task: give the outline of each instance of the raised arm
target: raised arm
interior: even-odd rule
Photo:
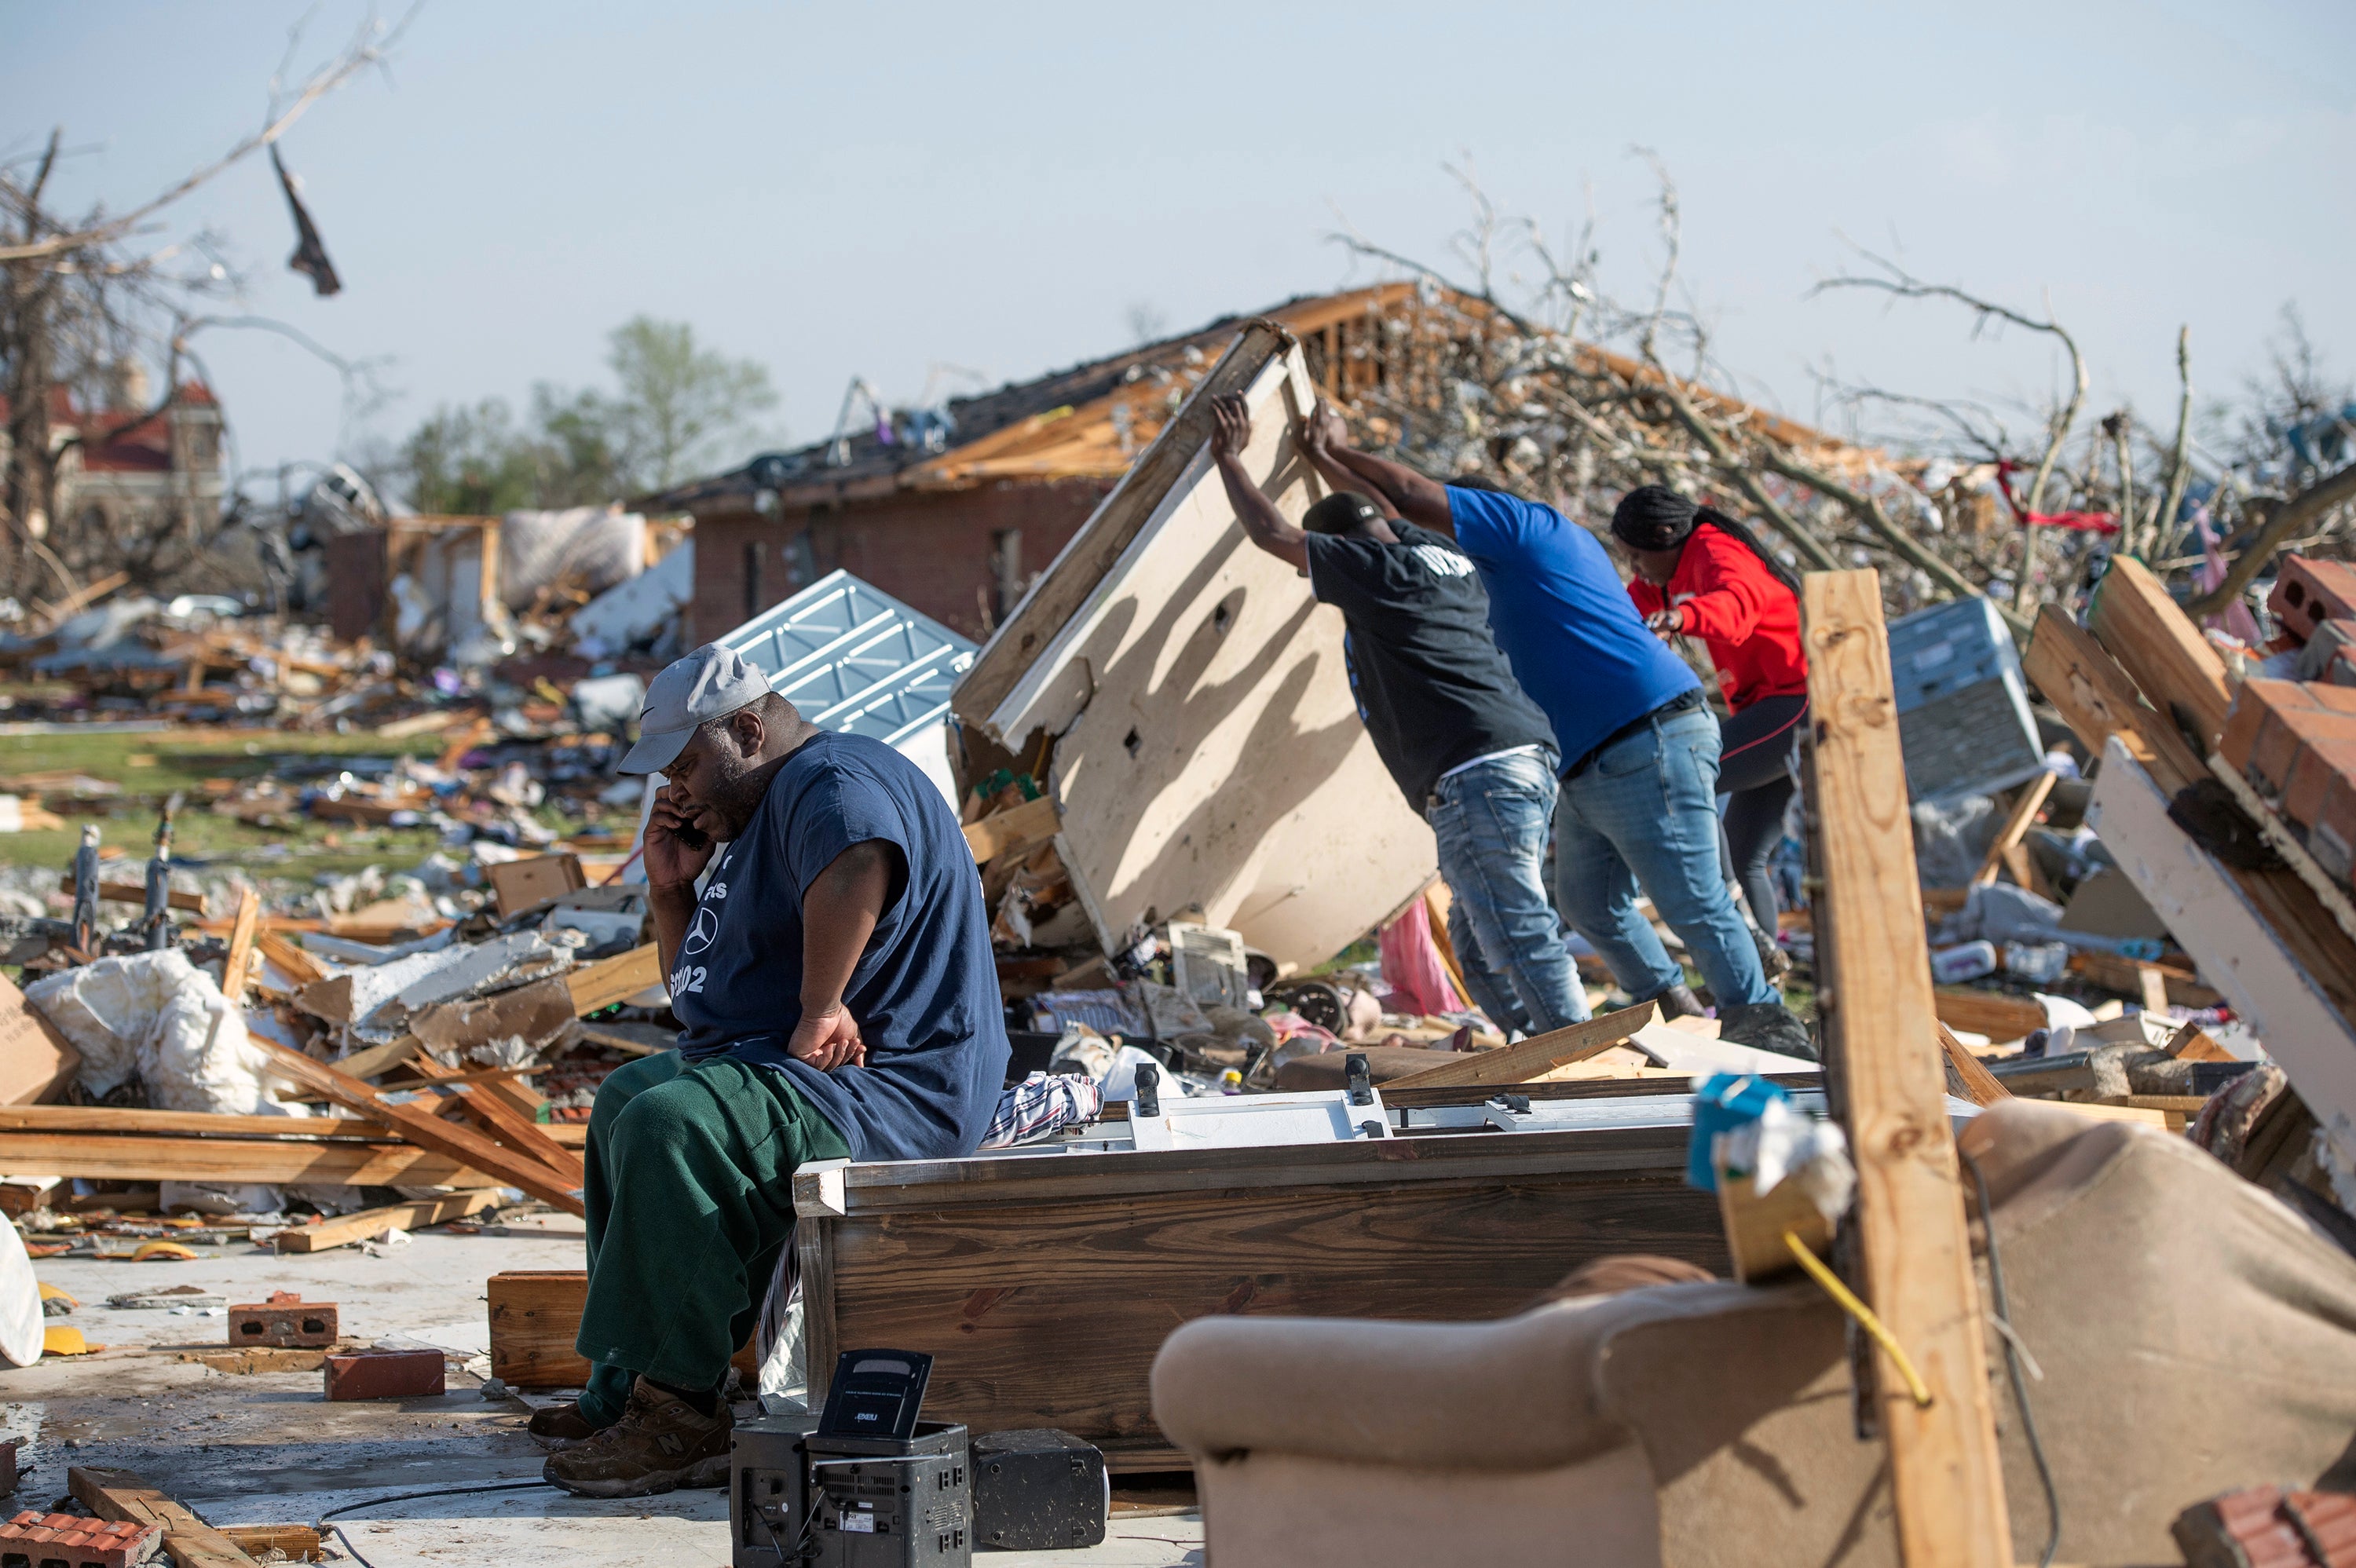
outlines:
[[[1453,525],[1445,487],[1408,466],[1350,447],[1339,412],[1322,399],[1302,425],[1300,441],[1304,453],[1333,488],[1369,491],[1398,517],[1453,538]]]
[[[1246,534],[1256,546],[1301,570],[1306,570],[1305,532],[1285,519],[1272,502],[1259,490],[1242,464],[1241,454],[1249,441],[1251,423],[1248,407],[1240,395],[1230,393],[1215,398],[1212,407],[1214,425],[1210,447],[1232,507]]]

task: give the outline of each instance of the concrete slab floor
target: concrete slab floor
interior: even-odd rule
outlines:
[[[16,1507],[46,1507],[65,1495],[70,1465],[129,1468],[217,1525],[316,1521],[328,1510],[366,1504],[338,1517],[349,1554],[374,1567],[498,1562],[505,1568],[657,1564],[724,1568],[729,1560],[725,1495],[714,1489],[605,1502],[577,1499],[543,1487],[398,1501],[410,1492],[538,1481],[544,1454],[523,1430],[529,1413],[519,1400],[484,1401],[476,1377],[453,1367],[443,1397],[327,1404],[320,1372],[230,1374],[177,1357],[181,1350],[225,1349],[227,1318],[106,1307],[109,1295],[187,1284],[244,1304],[283,1289],[338,1306],[344,1337],[363,1343],[396,1338],[467,1351],[487,1344],[484,1280],[494,1271],[584,1267],[579,1240],[424,1234],[371,1255],[357,1247],[281,1257],[259,1248],[201,1249],[196,1261],[136,1264],[84,1259],[37,1259],[37,1275],[82,1304],[64,1319],[103,1351],[0,1372],[0,1435],[22,1440]],[[1090,1568],[1200,1568],[1203,1534],[1199,1513],[1116,1516],[1105,1544],[1081,1552],[977,1553],[993,1565],[1067,1564]]]

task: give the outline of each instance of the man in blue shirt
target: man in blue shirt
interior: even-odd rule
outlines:
[[[1408,467],[1349,447],[1338,414],[1323,403],[1303,426],[1303,452],[1335,487],[1374,488],[1410,521],[1451,537],[1477,568],[1490,597],[1492,628],[1521,684],[1549,718],[1564,760],[1556,817],[1556,899],[1566,919],[1593,945],[1633,997],[1658,998],[1667,1013],[1702,1011],[1658,936],[1635,907],[1639,886],[1686,945],[1714,995],[1725,1040],[1813,1058],[1809,1036],[1764,975],[1758,951],[1724,881],[1715,806],[1720,734],[1695,675],[1645,627],[1599,540],[1555,510],[1488,487],[1444,486]]]
[[[1472,999],[1501,1028],[1547,1032],[1585,1020],[1589,1006],[1543,885],[1547,822],[1555,804],[1557,752],[1547,718],[1522,689],[1490,632],[1488,600],[1472,562],[1442,538],[1403,520],[1366,494],[1341,489],[1316,502],[1295,528],[1258,486],[1242,461],[1251,421],[1243,398],[1228,393],[1216,400],[1211,449],[1238,522],[1256,546],[1305,572],[1318,601],[1339,608],[1346,624],[1345,661],[1362,721],[1387,771],[1435,834],[1439,865],[1453,895],[1448,925]]]
[[[598,1089],[586,1153],[589,1289],[576,1347],[594,1367],[582,1400],[536,1414],[530,1430],[552,1448],[545,1478],[582,1496],[621,1497],[726,1482],[733,1419],[720,1391],[793,1229],[792,1171],[806,1160],[961,1157],[978,1147],[998,1100],[1010,1051],[979,875],[949,805],[922,770],[880,741],[816,730],[735,651],[707,645],[664,670],[652,684],[626,771],[664,773],[643,842],[650,903],[680,1035],[678,1048],[619,1068]]]

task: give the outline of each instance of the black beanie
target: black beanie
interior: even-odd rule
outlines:
[[[1613,536],[1632,548],[1649,550],[1665,550],[1678,548],[1692,532],[1699,509],[1696,503],[1662,485],[1645,485],[1629,492],[1615,507],[1611,526]]]

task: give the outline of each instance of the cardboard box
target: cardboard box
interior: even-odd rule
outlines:
[[[21,990],[0,975],[0,1104],[28,1104],[51,1099],[78,1071],[81,1060],[79,1051],[27,1001]]]
[[[585,877],[578,856],[570,854],[548,855],[489,865],[486,869],[493,889],[498,913],[502,920],[530,909],[552,902],[555,899],[585,886]]]

